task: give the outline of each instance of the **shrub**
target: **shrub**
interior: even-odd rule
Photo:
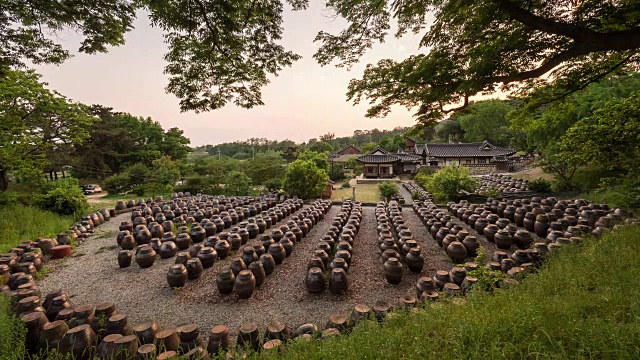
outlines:
[[[171,194],[173,191],[173,186],[165,184],[153,182],[142,185],[137,186],[141,189],[143,195],[137,194],[135,195],[142,196],[150,196],[152,197],[160,195],[165,196]]]
[[[329,178],[333,181],[340,181],[344,179],[345,179],[345,175],[344,170],[341,166],[333,166],[333,167],[329,172]]]
[[[543,193],[547,193],[551,192],[552,188],[552,184],[550,181],[543,179],[535,179],[537,180],[533,180],[528,183],[528,189],[534,191]]]
[[[351,186],[349,182],[350,181],[345,181],[347,182],[344,182],[341,186],[342,189],[346,189],[351,188]]]
[[[303,199],[307,199],[320,196],[327,185],[329,178],[327,172],[323,169],[319,168],[313,160],[296,160],[289,165],[284,181],[283,186],[284,190],[289,194],[293,196],[297,196]]]
[[[39,197],[38,204],[41,208],[63,215],[71,215],[85,211],[88,207],[87,201],[77,179],[73,178],[67,178],[62,180],[47,182],[42,185],[43,195]]]
[[[378,185],[378,187],[381,199],[386,200],[384,201],[389,201],[394,197],[398,196],[400,191],[399,187],[397,183],[386,181]]]
[[[496,188],[494,186],[483,191],[482,194],[486,195],[486,196],[491,198],[498,199],[502,197],[502,193]]]
[[[273,178],[264,182],[264,184],[263,184],[268,191],[277,191],[281,189],[283,180],[278,178]]]
[[[455,165],[453,166],[446,166],[420,183],[424,188],[430,192],[437,198],[443,200],[457,200],[460,198],[463,191],[470,192],[476,189],[477,183],[469,174],[469,172],[467,168]]]
[[[230,195],[242,196],[249,195],[252,189],[251,179],[245,173],[238,171],[231,171],[225,178],[225,183],[224,190],[225,194]]]
[[[112,194],[118,194],[125,193],[131,190],[131,179],[129,175],[125,174],[115,174],[104,179],[103,184],[103,189]]]
[[[148,181],[149,173],[150,175],[150,170],[147,166],[142,163],[137,163],[132,165],[125,170],[125,172],[130,178],[130,182],[132,185],[137,184],[142,184]]]

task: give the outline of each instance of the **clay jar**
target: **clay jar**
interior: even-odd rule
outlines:
[[[442,241],[442,248],[446,250],[451,243],[458,240],[457,236],[452,234],[449,234],[445,236],[445,237]]]
[[[421,252],[419,247],[415,247],[410,249],[408,254],[406,255],[406,259],[407,266],[411,272],[417,273],[421,272],[424,266],[425,260]]]
[[[186,233],[180,233],[177,237],[175,241],[176,245],[180,250],[184,250],[188,249],[191,245],[192,241],[191,237]]]
[[[63,354],[71,354],[72,359],[83,360],[87,360],[93,358],[93,354],[97,341],[97,337],[89,325],[84,324],[73,328],[68,331],[60,343],[60,352]]]
[[[509,232],[508,230],[499,230],[495,235],[494,239],[497,247],[499,249],[506,250],[510,249],[510,248],[513,243],[513,238]]]
[[[462,242],[465,247],[467,251],[467,256],[472,257],[476,257],[477,255],[477,250],[480,246],[479,242],[475,236],[467,236]]]
[[[198,252],[197,256],[200,260],[202,264],[203,268],[209,268],[213,266],[217,258],[217,254],[215,250],[211,247],[204,247]]]
[[[451,282],[450,274],[446,271],[441,270],[436,272],[436,275],[434,279],[434,282],[436,286],[439,290],[443,289],[445,284]]]
[[[535,232],[535,228],[536,214],[533,212],[527,212],[525,215],[523,222],[523,227],[527,230],[531,232]]]
[[[121,238],[120,246],[121,246],[123,250],[133,250],[136,246],[136,241],[134,237],[132,235],[128,234],[129,235],[124,235],[122,239]]]
[[[176,255],[178,248],[175,243],[176,242],[170,241],[169,241],[162,243],[162,244],[160,248],[159,254],[161,258],[170,258]]]
[[[231,247],[227,240],[219,240],[214,244],[214,248],[217,253],[219,258],[222,259],[226,258],[230,254],[231,250]]]
[[[255,279],[255,283],[257,287],[261,286],[264,282],[266,277],[266,273],[265,271],[262,263],[258,261],[255,261],[250,264],[249,263],[248,270],[250,270],[253,274]]]
[[[453,241],[446,249],[447,254],[455,264],[463,263],[467,256],[467,250],[465,246],[461,242],[457,241]]]
[[[230,260],[229,265],[235,276],[239,276],[237,275],[242,271],[247,269],[247,268],[243,261],[240,257],[235,257]]]
[[[252,263],[258,260],[258,256],[255,252],[254,248],[251,246],[246,246],[243,248],[243,252],[241,256],[241,257],[246,266],[248,266]]]
[[[514,242],[516,246],[520,249],[526,249],[530,247],[533,242],[533,237],[529,231],[525,230],[518,230],[514,236]]]
[[[478,218],[475,223],[474,227],[477,232],[481,235],[484,235],[484,230],[489,224],[487,220],[483,218]]]
[[[127,250],[121,250],[118,254],[118,263],[120,268],[126,268],[130,266],[133,257],[133,253],[131,251]]]
[[[549,221],[548,216],[544,214],[536,215],[536,219],[534,225],[534,230],[537,236],[544,238],[547,234],[549,226]]]
[[[385,278],[389,284],[399,284],[402,279],[402,270],[403,266],[397,258],[391,258],[384,263],[384,270]]]
[[[227,240],[229,242],[231,250],[233,251],[237,251],[242,245],[243,244],[242,239],[240,235],[236,233],[232,234],[230,234]]]
[[[224,267],[218,272],[216,280],[216,284],[218,291],[222,294],[230,294],[233,290],[235,282],[235,276],[233,271],[228,267]]]
[[[286,237],[282,238],[279,242],[283,247],[285,249],[286,255],[287,257],[291,255],[295,247],[295,245],[291,238],[284,236]]]
[[[329,289],[331,293],[338,294],[345,293],[348,289],[348,282],[346,272],[341,268],[335,268],[331,270],[329,282]]]
[[[520,207],[515,210],[514,220],[515,224],[519,227],[524,227],[524,219],[527,212],[525,208],[524,207]]]
[[[254,290],[256,285],[256,281],[255,277],[251,271],[247,270],[241,270],[235,280],[235,284],[234,285],[236,293],[240,299],[246,299],[250,298]]]
[[[192,280],[198,279],[201,275],[203,271],[203,266],[201,260],[198,258],[188,259],[185,265],[186,268],[188,273],[188,277],[191,281]]]
[[[271,274],[275,269],[276,264],[274,259],[272,255],[267,253],[260,255],[259,261],[263,264],[264,271],[267,276]]]
[[[282,244],[278,243],[274,243],[269,247],[268,252],[268,253],[272,255],[276,264],[281,264],[286,256],[286,252]]]
[[[227,350],[230,347],[229,329],[226,325],[219,325],[212,328],[210,332],[207,347],[207,351],[211,354],[217,354],[218,352]]]
[[[494,237],[495,235],[500,229],[497,225],[493,224],[488,224],[484,229],[483,233],[489,242],[495,242]]]
[[[429,277],[421,277],[418,281],[416,287],[416,296],[419,300],[423,292],[434,291],[435,291],[435,284],[431,278]]]
[[[326,281],[322,269],[318,267],[312,267],[308,272],[305,281],[305,285],[309,293],[318,293],[326,291]]]
[[[441,227],[437,232],[435,236],[435,238],[439,246],[442,246],[444,238],[449,234],[449,228],[445,227]]]
[[[185,286],[188,277],[188,273],[184,265],[180,264],[176,264],[171,266],[167,275],[167,281],[170,287],[175,288],[180,288]]]

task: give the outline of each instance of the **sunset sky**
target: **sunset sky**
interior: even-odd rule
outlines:
[[[364,117],[366,105],[353,106],[345,97],[349,79],[360,77],[366,65],[384,58],[402,59],[417,52],[420,36],[408,35],[400,39],[389,37],[386,43],[375,46],[351,71],[330,66],[322,67],[311,58],[319,45],[312,42],[319,29],[336,33],[346,25],[342,20],[333,18],[320,2],[312,2],[312,7],[306,11],[296,12],[285,10],[283,46],[304,57],[289,68],[285,68],[263,91],[263,99],[266,105],[248,110],[229,105],[223,109],[200,114],[180,112],[177,98],[163,91],[168,81],[163,72],[164,62],[162,58],[166,50],[161,30],[150,27],[146,13],[139,13],[134,30],[126,34],[126,45],[112,49],[106,54],[90,55],[78,54],[60,66],[49,65],[35,67],[51,88],[74,100],[88,104],[100,104],[141,116],[150,116],[167,128],[176,126],[182,129],[195,146],[240,140],[252,137],[304,141],[328,132],[334,132],[338,136],[351,135],[355,129],[389,129],[399,126],[409,126],[414,124],[411,113],[403,108],[396,108],[388,117],[381,119],[368,119]],[[78,37],[74,34],[58,34],[59,39],[69,48],[77,49]]]

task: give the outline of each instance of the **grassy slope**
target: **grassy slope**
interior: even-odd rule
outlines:
[[[27,206],[19,204],[14,204],[16,205],[0,207],[0,253],[4,253],[23,241],[28,240],[34,240],[40,237],[52,237],[68,228],[74,221],[72,217],[63,216],[50,212],[42,210],[34,206]]]
[[[373,323],[366,323],[354,329],[351,335],[313,343],[295,343],[280,355],[261,354],[262,358],[323,359],[366,358],[387,359],[393,358],[484,359],[507,358],[580,358],[619,359],[640,358],[640,289],[637,285],[637,274],[640,267],[640,226],[633,226],[599,239],[590,239],[580,247],[564,248],[538,273],[529,277],[520,285],[511,289],[497,291],[494,295],[480,293],[470,297],[465,305],[439,304],[419,314],[401,315],[381,327]]]

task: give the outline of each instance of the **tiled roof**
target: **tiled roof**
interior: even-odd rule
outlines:
[[[368,154],[357,157],[356,160],[360,162],[367,163],[394,163],[400,161],[400,158],[390,153],[379,146],[371,150]]]
[[[416,153],[421,154],[426,147],[427,154],[432,157],[483,157],[506,156],[516,153],[513,149],[497,147],[486,141],[485,142],[449,144],[444,144],[434,143],[416,146]]]
[[[335,153],[338,155],[345,155],[348,150],[353,149],[353,154],[360,154],[362,153],[360,149],[354,145],[351,145]]]
[[[392,155],[399,157],[402,162],[420,162],[422,161],[422,157],[414,154],[406,153],[397,153]]]
[[[358,161],[364,163],[392,163],[399,162],[400,158],[396,156],[392,155],[371,155],[367,154],[367,155],[360,156],[355,159]]]

